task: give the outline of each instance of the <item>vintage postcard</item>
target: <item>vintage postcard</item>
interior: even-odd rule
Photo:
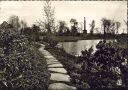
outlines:
[[[90,90],[106,90],[114,89],[123,90],[128,89],[128,27],[127,29],[128,24],[127,20],[128,16],[128,4],[127,0],[64,0],[1,0],[0,3],[0,89],[2,90],[6,89],[11,90]]]

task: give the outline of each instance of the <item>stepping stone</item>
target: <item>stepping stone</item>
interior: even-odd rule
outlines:
[[[43,52],[44,56],[48,57],[46,56],[52,56],[48,53],[44,53]]]
[[[48,59],[45,61],[50,62],[56,62],[61,63],[57,60],[55,59]]]
[[[61,67],[62,69],[63,65],[59,63],[60,64],[56,64],[52,63],[54,64],[48,65],[49,68],[56,67]]]
[[[50,84],[48,88],[50,90],[77,90],[76,87],[70,86],[66,84],[62,83],[52,83],[54,84]]]
[[[50,80],[57,81],[70,82],[70,78],[69,75],[62,74],[56,73],[51,73],[51,75]]]
[[[58,61],[47,61],[48,66],[50,63],[50,65],[55,63],[60,64]]]
[[[59,60],[51,59],[46,59],[47,62],[52,64],[52,63],[56,62],[61,63],[57,61]]]
[[[57,61],[54,61],[50,62],[52,61],[47,61],[48,66],[49,65],[56,64],[61,64]]]
[[[68,72],[63,68],[48,68],[49,71],[57,72],[60,73],[58,72],[66,74]]]
[[[43,44],[39,44],[43,47],[45,47],[45,45]]]
[[[49,55],[48,55],[44,57],[49,59],[51,59],[49,58],[55,59],[53,56]]]

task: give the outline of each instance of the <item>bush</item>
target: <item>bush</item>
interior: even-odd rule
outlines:
[[[55,39],[54,41],[50,36],[46,36],[43,38],[43,42],[46,42],[47,44],[46,48],[51,48],[55,47],[58,43]]]
[[[128,85],[128,77],[127,79],[128,73],[128,66],[127,62],[128,58],[128,49],[125,49],[117,47],[117,44],[116,47],[113,43],[109,43],[103,42],[102,41],[96,46],[98,50],[94,53],[92,53],[92,49],[91,48],[88,50],[82,51],[82,56],[77,60],[81,62],[78,63],[81,63],[81,78],[80,76],[81,82],[87,82],[91,88],[112,88],[123,87],[127,87]]]
[[[49,83],[49,73],[47,69],[47,66],[46,61],[42,54],[38,51],[38,49],[34,47],[32,43],[30,43],[27,37],[23,35],[21,35],[17,33],[11,29],[9,29],[2,32],[1,31],[0,38],[0,84],[1,88],[4,87],[15,89],[19,88],[26,89],[40,88],[41,89],[46,90]]]

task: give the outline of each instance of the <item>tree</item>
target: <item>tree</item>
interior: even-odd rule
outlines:
[[[72,23],[71,30],[72,35],[76,35],[78,32],[77,33],[78,24],[77,20],[72,18],[70,21],[71,25]]]
[[[90,34],[92,35],[94,30],[95,24],[95,22],[94,19],[90,25],[91,29],[90,30]]]
[[[20,23],[20,27],[23,29],[27,27],[27,23],[25,21],[21,20]]]
[[[55,23],[54,12],[54,8],[52,8],[50,0],[46,0],[44,8],[45,18],[46,19],[45,22],[45,28],[46,28],[48,33],[51,33],[53,29],[54,32],[55,28],[55,24],[54,21]]]
[[[104,35],[106,35],[106,33],[109,33],[111,22],[111,20],[104,18],[100,21],[102,21],[102,23],[104,30]]]
[[[26,27],[27,29],[27,23],[25,21],[21,20],[20,23],[21,32],[22,34],[25,29]]]
[[[59,30],[58,32],[61,36],[65,31],[64,30],[66,29],[66,25],[65,21],[59,21]]]
[[[116,34],[118,34],[119,29],[121,25],[121,23],[119,22],[115,22],[116,26]]]
[[[70,21],[71,24],[76,25],[74,24],[78,21],[77,20],[72,18]]]
[[[13,15],[9,17],[8,23],[12,25],[14,29],[15,28],[17,31],[20,27],[20,24],[19,17],[15,15]]]
[[[40,21],[36,21],[36,24],[40,27],[41,31],[42,32],[46,32],[46,27],[45,29],[46,23],[44,21],[38,20]]]
[[[36,41],[40,40],[39,39],[39,34],[40,30],[39,26],[37,26],[34,24],[33,24],[31,33],[32,35],[32,39]]]

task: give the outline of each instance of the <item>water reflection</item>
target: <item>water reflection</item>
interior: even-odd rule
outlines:
[[[61,45],[62,48],[68,53],[72,55],[79,56],[77,55],[81,55],[81,51],[87,49],[88,49],[92,46],[94,50],[95,53],[96,47],[96,46],[99,42],[100,41],[102,40],[80,40],[76,42],[60,42],[59,45]],[[112,40],[107,40],[107,42],[110,41]]]

